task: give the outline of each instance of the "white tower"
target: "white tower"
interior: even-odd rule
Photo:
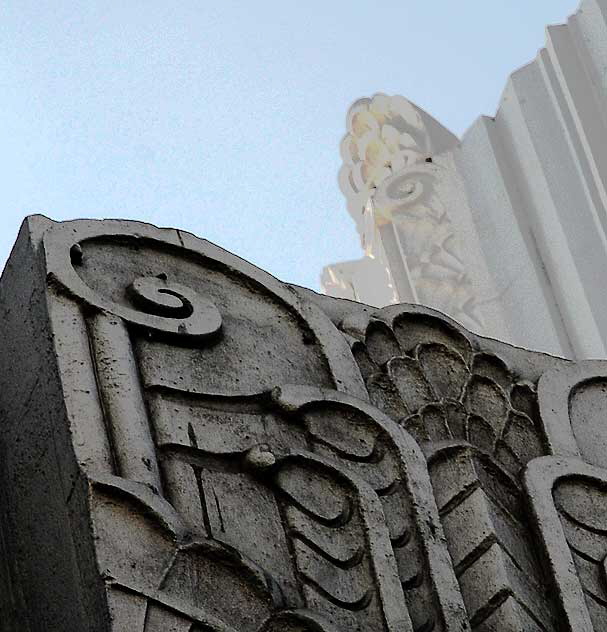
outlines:
[[[405,98],[380,95],[357,101],[348,112],[348,132],[342,144],[343,166],[338,180],[361,237],[365,256],[357,261],[331,265],[323,270],[322,283],[326,293],[383,306],[392,302],[419,302],[439,309],[480,334],[497,337],[525,347],[576,358],[607,357],[607,104],[607,0],[583,0],[579,11],[564,25],[547,27],[547,43],[535,60],[514,73],[509,79],[495,118],[480,117],[460,140]]]

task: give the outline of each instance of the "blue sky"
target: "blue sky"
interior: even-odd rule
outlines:
[[[186,229],[223,246],[285,280],[317,289],[320,270],[327,263],[360,256],[359,242],[335,178],[340,164],[338,144],[345,131],[345,114],[352,100],[375,92],[398,93],[411,99],[460,136],[479,114],[493,114],[509,73],[532,59],[544,42],[544,26],[562,21],[577,8],[578,0],[315,0],[123,1],[4,0],[0,7],[0,138],[1,207],[0,260],[5,260],[24,215],[39,212],[54,219],[124,217]]]

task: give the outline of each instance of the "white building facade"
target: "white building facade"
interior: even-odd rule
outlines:
[[[380,95],[358,100],[349,110],[346,135],[340,148],[344,162],[338,179],[360,236],[364,252],[362,259],[326,266],[321,283],[325,293],[381,306],[396,302],[418,302],[442,310],[473,331],[526,347],[576,359],[607,356],[607,0],[583,0],[578,12],[564,25],[547,27],[547,43],[535,60],[510,76],[495,118],[480,117],[460,140],[404,97]]]

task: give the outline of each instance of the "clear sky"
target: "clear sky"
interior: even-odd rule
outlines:
[[[345,113],[353,100],[378,92],[404,94],[460,136],[479,114],[493,115],[508,74],[533,58],[544,42],[544,25],[561,22],[577,8],[578,0],[188,0],[3,0],[0,6],[1,178],[0,261],[5,259],[24,215],[39,212],[58,220],[82,217],[125,217],[189,230],[235,252],[283,279],[317,289],[320,270],[324,264],[360,256],[358,238],[335,179],[340,163],[338,144],[345,131]]]

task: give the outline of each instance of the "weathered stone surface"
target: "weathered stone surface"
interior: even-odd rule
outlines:
[[[38,216],[27,219],[0,283],[0,381],[0,600],[3,630],[178,632],[459,632],[470,630],[501,632],[597,632],[607,629],[607,424],[607,362],[573,363],[472,335],[447,317],[420,306],[397,305],[378,310],[285,284],[214,245],[183,232],[122,221],[77,221],[60,224]]]

